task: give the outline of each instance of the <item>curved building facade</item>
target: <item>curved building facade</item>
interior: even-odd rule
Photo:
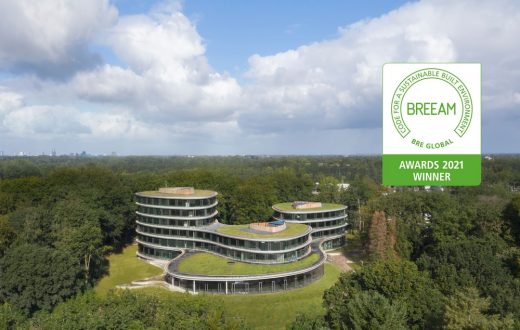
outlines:
[[[345,232],[348,224],[347,219],[347,206],[339,204],[312,202],[295,202],[291,203],[281,203],[273,205],[273,219],[286,221],[288,223],[303,224],[309,225],[312,229],[312,239],[323,239],[323,249],[333,249],[341,246],[345,244]]]
[[[230,259],[252,263],[284,263],[300,259],[308,255],[311,251],[311,228],[300,224],[286,224],[287,229],[279,233],[262,232],[245,225],[232,226],[219,223],[216,218],[218,214],[216,192],[204,190],[196,190],[190,187],[162,188],[157,191],[149,191],[136,193],[137,202],[137,233],[138,255],[145,258],[172,259],[179,255],[182,250],[189,249],[212,252]]]
[[[165,281],[175,288],[195,293],[200,292],[208,293],[231,294],[267,293],[284,291],[305,286],[320,278],[324,272],[324,263],[326,259],[326,254],[322,251],[321,242],[317,241],[312,244],[312,253],[319,255],[317,261],[305,267],[293,270],[282,272],[266,274],[248,275],[209,275],[185,273],[179,270],[179,265],[186,254],[189,259],[189,254],[194,252],[185,252],[178,258],[173,260],[168,265],[165,277]]]
[[[176,187],[136,193],[137,215],[136,227],[138,248],[138,256],[148,259],[164,259],[169,260],[164,279],[172,288],[195,292],[222,293],[262,293],[279,291],[304,286],[321,277],[323,273],[326,256],[323,250],[343,245],[346,223],[346,207],[341,205],[306,202],[284,203],[274,205],[274,221],[266,223],[262,222],[245,225],[226,225],[218,222],[217,193],[209,190],[198,190],[191,187]],[[233,272],[216,274],[215,267],[209,265],[210,260],[218,257],[220,264],[231,265]],[[205,265],[207,271],[201,273],[192,269],[187,271],[178,265]],[[215,256],[202,262],[191,259],[195,255],[206,258],[205,254]],[[246,273],[240,272],[245,268],[249,269]],[[270,264],[268,268],[262,264]],[[252,265],[256,268],[251,272]]]

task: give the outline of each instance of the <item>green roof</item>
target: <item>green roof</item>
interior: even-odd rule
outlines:
[[[346,206],[341,204],[329,203],[322,203],[322,207],[297,209],[292,206],[294,204],[291,202],[286,202],[284,203],[280,203],[273,205],[273,209],[275,209],[281,211],[288,211],[302,213],[311,212],[322,211],[326,211],[336,209],[341,209],[346,208]]]
[[[302,259],[292,262],[280,264],[257,264],[235,261],[209,253],[204,252],[200,252],[186,257],[179,262],[177,269],[180,273],[185,273],[201,275],[258,275],[285,272],[305,268],[317,262],[320,257],[318,253],[314,253]]]
[[[257,231],[250,229],[248,224],[244,225],[221,225],[215,230],[219,233],[225,234],[230,236],[252,238],[256,238],[260,239],[262,238],[269,239],[280,238],[284,238],[296,236],[303,234],[308,230],[308,226],[303,224],[286,223],[286,229],[276,233],[271,233],[267,232],[265,233]]]
[[[168,197],[181,198],[202,197],[212,197],[216,195],[217,193],[213,191],[207,190],[200,190],[196,189],[193,194],[182,194],[168,193],[156,191],[148,191],[138,192],[137,195],[139,195],[149,197]]]

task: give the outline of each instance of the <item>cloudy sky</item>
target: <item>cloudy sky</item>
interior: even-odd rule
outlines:
[[[136,154],[378,154],[381,150],[381,70],[384,62],[405,61],[458,61],[483,63],[483,151],[487,153],[520,152],[520,1],[370,1],[366,2],[334,1],[240,1],[188,0],[184,1],[104,0],[0,0],[0,150],[7,154],[23,152],[33,154],[49,153],[54,148],[59,154],[74,152]]]

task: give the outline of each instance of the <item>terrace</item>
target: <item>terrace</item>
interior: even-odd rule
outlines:
[[[221,275],[259,275],[280,273],[302,269],[306,268],[314,264],[320,260],[320,253],[313,253],[308,256],[297,261],[281,264],[257,264],[234,261],[227,258],[218,256],[214,254],[202,252],[198,252],[186,256],[177,264],[177,271],[185,274],[208,275],[214,276]]]
[[[249,224],[243,225],[228,225],[220,224],[214,228],[217,233],[236,237],[263,239],[263,238],[267,239],[286,238],[299,236],[304,234],[311,229],[308,226],[303,224],[285,223],[286,229],[276,232],[272,232],[256,230],[251,228]]]
[[[207,197],[212,197],[217,195],[217,193],[213,191],[209,190],[205,190],[193,189],[188,193],[182,189],[177,192],[173,190],[168,191],[163,189],[162,191],[157,190],[153,191],[145,191],[137,193],[136,195],[146,197],[153,197],[176,198],[185,198],[198,197],[202,198]]]
[[[287,211],[292,212],[303,213],[307,212],[326,211],[342,209],[346,208],[346,206],[340,204],[330,203],[321,203],[321,207],[301,208],[295,208],[293,202],[286,202],[284,203],[280,203],[273,205],[273,209],[278,211],[287,212]]]

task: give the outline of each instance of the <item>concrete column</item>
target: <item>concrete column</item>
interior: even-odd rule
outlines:
[[[225,285],[225,294],[228,294],[228,283],[226,280]]]
[[[174,277],[172,275],[172,283],[171,283],[174,288],[175,286],[174,281]]]
[[[197,281],[193,280],[193,293],[196,293],[196,282]]]

